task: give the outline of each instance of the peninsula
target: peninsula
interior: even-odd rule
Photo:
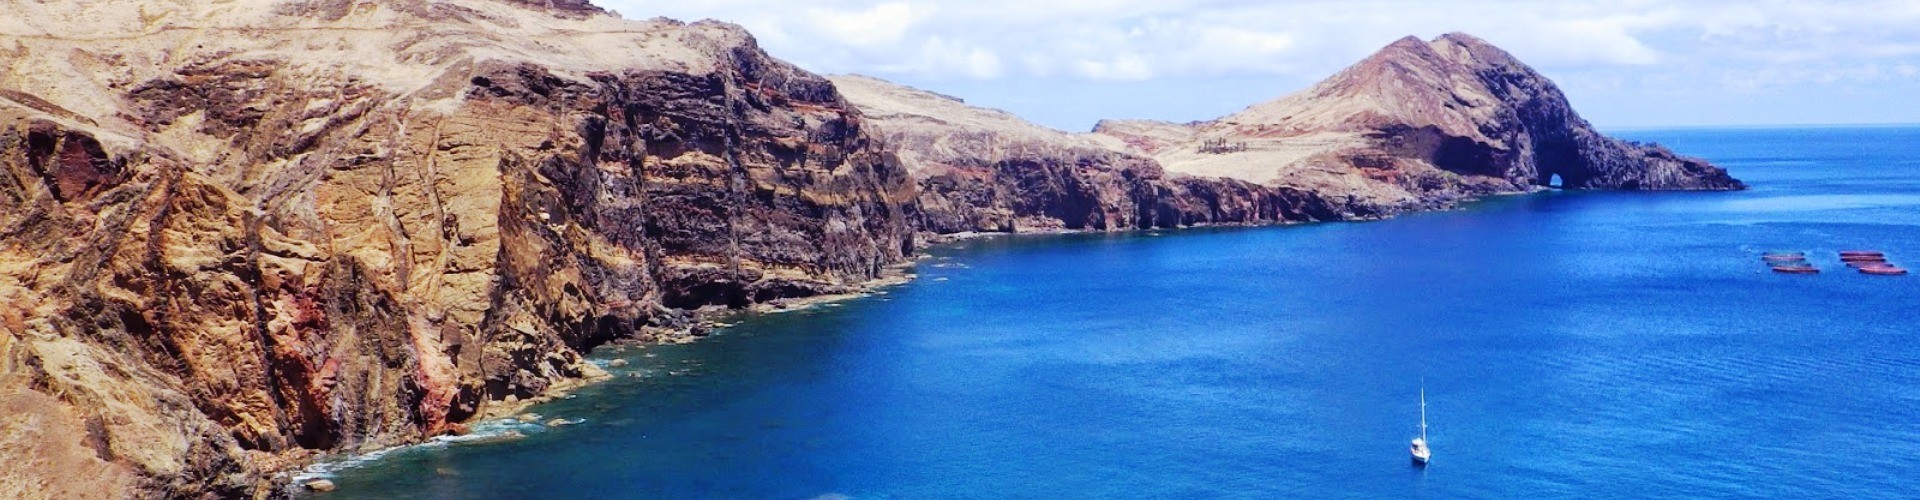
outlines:
[[[612,340],[682,340],[698,327],[696,310],[857,291],[907,261],[927,240],[951,233],[1122,229],[1369,219],[1450,206],[1476,197],[1546,188],[1738,190],[1744,185],[1706,162],[1602,136],[1577,116],[1553,84],[1499,49],[1466,35],[1402,40],[1313,88],[1215,120],[1189,124],[1109,120],[1085,135],[1049,130],[1000,112],[866,77],[823,77],[767,55],[743,28],[719,22],[627,21],[580,0],[146,0],[130,2],[9,1],[0,29],[0,375],[1,490],[43,497],[250,497],[278,490],[272,476],[320,453],[371,450],[461,431],[474,419],[597,375],[581,355]]]

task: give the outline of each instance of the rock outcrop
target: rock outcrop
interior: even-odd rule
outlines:
[[[970,106],[957,99],[862,76],[835,76],[832,81],[859,109],[920,185],[918,203],[909,207],[918,228],[935,233],[982,232],[1040,232],[1066,230],[1115,230],[1221,224],[1271,223],[1345,219],[1360,216],[1311,192],[1238,180],[1167,174],[1153,158],[1112,147],[1104,137],[1070,134],[1033,124],[1005,112]]]
[[[72,1],[10,2],[0,31],[0,308],[0,396],[10,416],[0,447],[0,490],[60,498],[65,471],[92,471],[98,496],[249,496],[269,489],[261,473],[297,461],[308,450],[353,451],[403,444],[448,431],[503,401],[523,400],[595,372],[579,354],[615,337],[658,338],[682,333],[687,309],[853,290],[903,259],[914,245],[906,213],[915,187],[828,81],[766,56],[743,30],[726,24],[619,21],[580,1],[167,1],[102,3]]]
[[[1000,111],[969,106],[958,99],[861,76],[833,77],[842,91],[866,116],[920,184],[919,202],[910,208],[920,229],[938,233],[992,231],[1109,230],[1218,224],[1370,219],[1412,210],[1440,209],[1487,195],[1527,192],[1545,188],[1647,190],[1731,190],[1745,187],[1722,170],[1657,146],[1634,144],[1601,135],[1578,116],[1554,84],[1501,50],[1468,35],[1450,34],[1429,42],[1407,37],[1309,89],[1217,120],[1186,124],[1120,120],[1103,121],[1091,134],[1071,134],[1036,125]]]
[[[1430,42],[1408,37],[1306,90],[1212,121],[1185,125],[1135,121],[1104,121],[1096,130],[1132,151],[1152,156],[1173,172],[1238,178],[1274,185],[1291,186],[1336,197],[1347,196],[1385,211],[1430,208],[1489,194],[1523,192],[1552,185],[1572,189],[1673,190],[1728,190],[1745,188],[1723,170],[1656,146],[1634,144],[1601,135],[1577,115],[1555,84],[1503,51],[1470,35],[1448,34]]]

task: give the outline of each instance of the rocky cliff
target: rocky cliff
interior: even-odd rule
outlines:
[[[1551,186],[1572,189],[1725,190],[1745,187],[1722,170],[1656,146],[1627,143],[1601,135],[1578,116],[1555,84],[1501,50],[1468,35],[1450,34],[1429,42],[1408,37],[1308,89],[1217,120],[1187,124],[1118,120],[1103,121],[1092,134],[1071,134],[1035,125],[1003,112],[971,106],[958,99],[861,76],[832,77],[839,89],[862,111],[920,184],[918,203],[908,207],[918,227],[932,232],[1094,230],[1375,218],[1411,210],[1438,209],[1487,195],[1527,192]]]
[[[0,29],[0,290],[0,398],[9,417],[0,426],[0,490],[33,497],[248,496],[268,490],[261,473],[297,460],[308,450],[366,451],[451,431],[502,402],[529,398],[594,372],[579,354],[614,337],[683,335],[689,308],[852,290],[903,259],[913,244],[906,214],[915,187],[828,81],[766,56],[745,31],[725,24],[619,21],[580,1],[163,1],[102,3],[71,1],[7,2]]]
[[[1264,223],[1346,219],[1366,215],[1351,213],[1343,203],[1330,203],[1313,192],[1237,180],[1169,174],[1152,158],[1113,147],[1104,137],[1070,134],[1036,125],[1001,111],[970,106],[958,99],[861,76],[836,76],[831,79],[860,110],[919,183],[918,202],[908,208],[919,229],[935,233],[1103,230],[1180,227],[1208,224]]]
[[[1428,41],[1407,37],[1306,90],[1216,120],[1192,124],[1127,121],[1102,122],[1095,132],[1112,138],[1124,150],[1153,157],[1171,172],[1242,179],[1265,184],[1294,187],[1391,211],[1437,207],[1485,194],[1523,192],[1552,185],[1573,189],[1674,190],[1725,190],[1745,188],[1725,171],[1656,146],[1634,144],[1603,136],[1581,119],[1555,84],[1506,52],[1470,35],[1450,34]]]
[[[358,451],[417,441],[596,373],[580,354],[615,338],[670,339],[689,334],[691,309],[857,290],[911,253],[916,233],[1133,228],[1367,218],[1488,193],[1524,191],[1558,176],[1573,188],[1722,189],[1740,185],[1705,163],[1596,135],[1548,82],[1498,50],[1464,36],[1404,41],[1304,93],[1201,125],[1108,122],[1095,134],[1064,134],[949,98],[854,76],[830,81],[767,56],[743,30],[726,24],[619,20],[582,0],[156,0],[110,2],[15,0],[0,19],[0,406],[0,490],[29,497],[252,496],[273,490],[265,475],[320,451]]]

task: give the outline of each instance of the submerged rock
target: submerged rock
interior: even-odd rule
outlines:
[[[474,439],[467,440],[458,442],[461,444],[493,444],[513,441],[525,438],[525,434],[517,430],[507,430],[495,434],[487,435]]]
[[[310,491],[319,492],[331,492],[337,490],[337,485],[332,481],[325,479],[316,479],[305,482],[303,486]]]

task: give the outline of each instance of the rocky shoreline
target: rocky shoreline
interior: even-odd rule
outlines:
[[[713,311],[804,307],[900,282],[918,248],[975,234],[1127,230],[1375,219],[1547,186],[1555,176],[1574,189],[1739,189],[1743,185],[1705,162],[1601,136],[1578,117],[1551,83],[1497,49],[1464,35],[1400,42],[1308,91],[1202,124],[1106,122],[1091,134],[1065,134],[947,97],[860,77],[822,77],[767,55],[745,29],[720,22],[624,21],[579,0],[540,2],[489,0],[383,2],[142,0],[136,5],[58,0],[18,5],[32,29],[0,21],[0,43],[17,78],[0,89],[0,323],[0,395],[29,427],[0,428],[0,460],[27,465],[0,474],[0,489],[49,496],[251,497],[284,491],[272,476],[326,453],[379,450],[463,432],[486,416],[512,414],[600,376],[582,355],[609,342],[684,342],[701,336]],[[1383,95],[1438,79],[1454,94]]]
[[[260,469],[272,485],[273,495],[296,494],[304,492],[325,493],[335,489],[330,477],[344,464],[356,467],[404,450],[437,442],[458,446],[482,445],[505,442],[525,438],[526,431],[510,428],[496,432],[487,432],[479,427],[491,424],[520,424],[552,428],[581,423],[529,411],[542,404],[572,398],[578,390],[615,380],[616,376],[592,363],[585,363],[582,377],[562,379],[534,397],[501,402],[489,406],[488,411],[472,418],[469,422],[442,435],[380,449],[348,454],[329,454],[310,449],[300,453],[261,458],[262,462],[272,461],[274,465]],[[706,308],[691,312],[695,325],[647,340],[636,338],[621,339],[583,353],[588,356],[601,349],[611,349],[623,352],[628,348],[695,343],[709,337],[711,331],[733,326],[724,320],[737,320],[741,314],[773,314],[802,311],[831,304],[870,297],[889,288],[908,284],[917,277],[906,271],[929,255],[919,253],[912,261],[892,267],[880,278],[856,285],[857,291],[804,297],[769,303],[757,303],[744,308]],[[624,360],[616,359],[611,368],[625,366]],[[955,238],[938,244],[963,241]]]
[[[741,314],[773,314],[802,311],[831,304],[872,297],[888,288],[906,285],[918,279],[917,275],[909,271],[932,256],[925,251],[945,245],[954,245],[985,238],[1014,238],[1049,235],[1146,233],[1205,229],[1274,227],[1318,223],[1314,221],[1257,221],[1191,225],[1167,228],[1134,228],[1111,230],[1086,230],[1058,229],[1024,232],[996,232],[922,233],[917,240],[919,252],[909,261],[892,267],[880,278],[856,285],[852,291],[752,304],[743,308],[710,307],[692,311],[693,325],[679,330],[664,331],[650,340],[620,339],[582,354],[591,356],[596,350],[696,343],[708,337],[712,330],[734,326],[725,320],[738,320]],[[281,492],[331,491],[331,481],[324,491],[308,486],[314,480],[326,481],[335,469],[331,467],[315,469],[323,464],[342,462],[358,464],[379,459],[396,451],[431,443],[434,438],[358,454],[330,456],[318,453],[277,457],[282,465],[262,470],[270,475]],[[617,379],[611,374],[588,363],[585,375],[559,381],[542,393],[524,400],[504,401],[489,407],[488,412],[471,419],[475,424],[488,422],[534,424],[557,428],[566,424],[541,423],[549,416],[529,411],[541,404],[574,397],[575,391]],[[456,441],[454,445],[481,445],[523,438],[522,432],[510,430],[503,433]],[[1399,213],[1367,219],[1354,219],[1328,222],[1367,222],[1391,219]],[[1462,209],[1464,203],[1483,201],[1474,198],[1436,210]],[[472,429],[463,427],[442,436],[465,436]],[[1519,196],[1529,193],[1506,193],[1492,196]]]

